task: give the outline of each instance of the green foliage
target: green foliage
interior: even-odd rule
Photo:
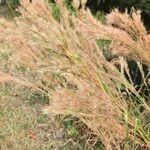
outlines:
[[[98,39],[97,42],[98,46],[103,50],[103,54],[107,60],[109,60],[113,57],[112,56],[110,52],[109,50],[108,52],[108,47],[111,43],[112,41],[105,39]]]
[[[97,11],[95,17],[103,23],[105,24],[106,22],[106,20],[104,12],[100,11]]]
[[[39,92],[35,92],[31,94],[33,95],[30,96],[30,100],[29,103],[34,105],[35,104],[37,103],[42,104],[49,104],[49,98],[44,94]]]
[[[7,0],[8,3],[12,6],[16,6],[19,2],[19,0]]]
[[[130,7],[140,8],[146,10],[144,9],[149,10],[150,10],[150,1],[148,0],[121,0],[111,1],[111,0],[107,2],[108,1],[103,0],[103,6],[100,6],[104,8],[101,8],[107,10],[118,6],[124,8],[132,8]],[[101,4],[102,1],[100,0],[97,0],[90,2],[90,7],[93,11],[93,12],[97,11],[97,10]],[[48,1],[51,5],[54,11],[54,16],[57,20],[59,17],[59,11],[55,4],[55,1],[53,0],[48,0]],[[68,9],[74,12],[74,9],[71,3],[73,1],[71,0],[65,0]],[[18,4],[19,2],[19,0],[8,0],[9,4],[11,4],[13,6]]]
[[[119,0],[119,3],[116,5],[120,4],[118,5],[124,8],[129,8],[130,9],[132,7],[139,9],[146,10],[150,10],[150,1],[148,0],[142,0],[144,1],[138,0]]]
[[[10,0],[10,3],[14,5],[15,5],[20,1],[18,0]]]
[[[111,40],[103,39],[98,39],[97,42],[101,49],[102,48],[107,47],[111,44]]]
[[[99,10],[103,11],[108,12],[115,7],[117,7],[118,9],[118,7],[122,10],[124,10],[126,8],[131,9],[132,7],[144,10],[147,9],[145,10],[150,10],[150,1],[148,0],[114,0],[116,1],[111,0],[107,1],[103,0],[98,0],[92,1],[88,0],[89,2],[89,4],[88,5],[94,14]]]
[[[149,0],[145,0],[140,3],[142,3],[141,8],[144,9],[149,10],[150,12],[150,1]]]
[[[54,18],[59,21],[60,19],[60,13],[59,9],[56,4],[54,0],[48,0],[48,2],[49,2],[53,13],[52,13]],[[66,6],[70,13],[74,14],[75,12],[75,10],[72,4],[72,1],[70,0],[65,0],[64,2]]]
[[[54,0],[48,0],[48,1],[50,4],[52,10],[52,14],[53,16],[56,20],[60,20],[60,13],[59,9],[56,4]]]
[[[105,149],[104,146],[101,141],[97,141],[95,145],[94,146],[94,150],[104,150]]]
[[[65,3],[67,8],[71,13],[75,13],[75,9],[72,4],[72,0],[65,0]]]
[[[73,137],[77,137],[79,133],[75,127],[74,126],[74,121],[69,119],[65,121],[64,120],[64,125],[67,130],[67,135]]]

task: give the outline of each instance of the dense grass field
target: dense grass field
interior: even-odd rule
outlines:
[[[85,0],[81,4],[76,1],[63,3],[59,0],[54,3],[49,3],[42,0],[38,0],[32,3],[26,0],[22,0],[17,13],[8,6],[0,6],[0,149],[5,150],[31,150],[103,150],[148,150],[150,147],[150,102],[150,86],[149,82],[150,76],[150,50],[150,36],[141,19],[140,11],[132,9],[131,14],[127,12],[122,13],[115,9],[109,14],[105,15],[101,11],[95,16],[87,9],[85,9]],[[129,64],[131,59],[135,64],[134,68]]]
[[[14,85],[8,84],[0,84],[0,149],[3,150],[47,150],[54,149],[58,150],[67,149],[74,149],[75,144],[82,150],[80,144],[76,143],[72,137],[67,137],[67,130],[63,124],[61,126],[60,120],[48,115],[44,115],[41,111],[42,107],[47,104],[43,98],[42,101],[40,96],[35,94],[31,94],[31,91],[23,88],[18,88]],[[6,51],[6,47],[2,44],[0,44],[0,69],[7,71],[7,61],[9,57],[8,51]],[[0,6],[0,17],[4,17],[12,22],[14,17],[8,6]]]
[[[0,150],[71,150],[80,150],[93,148],[98,149],[102,147],[101,143],[97,142],[97,144],[93,143],[98,140],[93,139],[93,134],[89,135],[89,133],[85,134],[84,131],[85,126],[77,119],[75,119],[70,116],[59,116],[55,117],[52,115],[43,113],[42,110],[43,107],[48,105],[48,102],[42,94],[38,92],[34,92],[30,89],[22,88],[24,87],[19,87],[14,84],[9,83],[9,84],[0,83]],[[1,43],[0,46],[0,69],[7,73],[9,66],[8,62],[10,54],[7,46]],[[6,11],[4,16],[3,11],[0,15],[12,21],[13,21],[13,16],[8,16]],[[81,130],[83,126],[83,132]]]

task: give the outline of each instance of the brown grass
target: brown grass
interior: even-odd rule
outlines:
[[[137,93],[135,89],[116,68],[112,62],[108,62],[103,55],[102,51],[98,46],[95,40],[99,38],[112,40],[111,49],[113,54],[128,57],[143,62],[149,66],[149,55],[150,37],[146,32],[140,19],[140,14],[135,11],[132,14],[132,19],[127,13],[122,14],[117,11],[113,11],[110,15],[107,16],[108,24],[104,25],[100,22],[93,18],[90,12],[82,9],[74,15],[70,14],[70,13],[61,1],[56,1],[61,13],[60,17],[60,21],[54,19],[52,15],[52,9],[42,0],[37,0],[30,4],[25,0],[21,0],[21,4],[19,11],[23,15],[15,19],[15,24],[2,19],[0,21],[0,39],[10,46],[12,51],[11,68],[12,68],[9,72],[13,78],[17,78],[33,85],[35,89],[42,91],[51,99],[49,106],[44,109],[47,112],[55,114],[72,115],[81,119],[104,144],[106,149],[122,149],[123,146],[127,149],[135,148],[135,146],[144,146],[148,148],[150,147],[149,138],[149,129],[144,127],[140,116],[134,114],[135,110],[139,115],[139,111],[136,104],[129,103],[131,97],[129,96],[127,101],[122,95],[121,90],[124,89],[131,92],[146,112],[149,112],[149,107],[142,96]],[[26,72],[24,73],[14,74],[13,69],[14,65],[21,65],[26,67]]]

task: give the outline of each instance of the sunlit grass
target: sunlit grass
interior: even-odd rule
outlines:
[[[6,46],[7,58],[2,50],[1,57],[2,65],[5,70],[1,69],[0,76],[0,82],[4,82],[16,84],[17,88],[23,88],[28,89],[33,92],[29,103],[34,107],[35,102],[41,102],[47,106],[40,108],[45,113],[55,116],[72,116],[78,119],[81,124],[84,123],[84,132],[87,131],[87,135],[91,134],[90,139],[92,139],[92,145],[94,147],[93,138],[95,142],[100,141],[106,149],[121,149],[150,148],[149,124],[144,124],[142,114],[146,113],[148,114],[150,110],[148,100],[143,94],[137,90],[130,76],[127,60],[130,59],[142,61],[138,65],[143,78],[145,79],[141,65],[143,63],[149,66],[149,35],[146,31],[140,19],[139,11],[133,11],[131,16],[126,13],[122,14],[116,10],[106,17],[107,23],[103,23],[94,18],[88,10],[81,9],[74,14],[70,13],[65,4],[60,1],[56,1],[56,5],[59,10],[60,14],[57,15],[61,18],[54,18],[53,9],[46,3],[41,0],[39,0],[31,5],[26,0],[22,0],[19,10],[22,16],[15,19],[15,22],[9,22],[1,18],[0,25],[0,39],[4,41],[4,46]],[[65,124],[67,129],[67,135],[76,137],[82,131],[83,125],[78,132],[75,125],[70,121]],[[125,72],[130,80],[128,81],[125,76]],[[6,71],[4,65],[6,63],[8,67]],[[79,5],[74,0],[75,6]],[[23,98],[23,93],[19,93],[21,94]]]

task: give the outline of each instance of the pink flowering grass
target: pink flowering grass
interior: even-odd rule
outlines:
[[[108,39],[112,41],[110,47],[112,54],[140,61],[150,66],[149,58],[149,54],[150,37],[147,33],[141,21],[139,12],[134,11],[131,18],[127,13],[122,14],[116,10],[107,16],[108,23],[105,25],[94,18],[88,10],[80,9],[74,16],[69,12],[62,1],[56,1],[58,7],[60,11],[60,20],[53,19],[52,11],[48,3],[47,3],[42,0],[36,0],[31,4],[25,0],[21,0],[21,6],[19,7],[19,11],[22,15],[16,18],[14,22],[9,22],[3,19],[0,19],[0,40],[3,40],[5,44],[9,45],[12,52],[10,61],[11,63],[11,69],[8,73],[8,81],[16,82],[16,78],[20,80],[20,84],[29,85],[35,89],[44,92],[50,99],[50,105],[44,108],[44,111],[56,115],[60,114],[65,115],[72,115],[77,117],[86,124],[103,144],[106,149],[121,149],[125,147],[129,149],[137,147],[141,147],[150,148],[149,135],[149,127],[145,127],[142,123],[142,117],[137,107],[134,103],[130,103],[131,97],[124,98],[121,91],[122,90],[132,93],[144,110],[144,112],[148,113],[150,109],[145,100],[125,78],[123,74],[117,70],[115,66],[112,62],[108,62],[103,55],[102,51],[96,43],[96,39]],[[17,66],[25,66],[26,72],[14,73],[14,67]],[[4,74],[0,72],[0,79],[6,81],[7,75],[3,78]],[[74,1],[75,7],[79,5]],[[137,112],[137,116],[134,114]]]

